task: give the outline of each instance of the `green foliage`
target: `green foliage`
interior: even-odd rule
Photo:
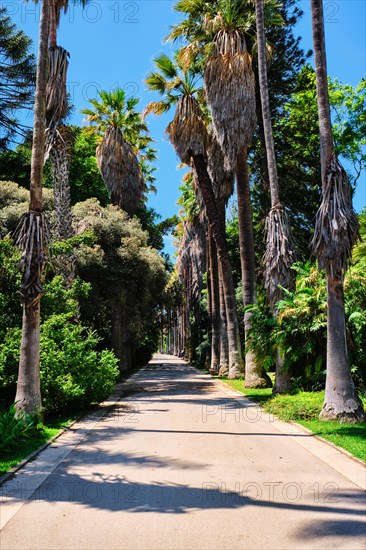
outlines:
[[[356,244],[353,251],[353,259],[356,264],[361,268],[366,269],[366,207],[359,216],[361,241]]]
[[[316,266],[306,262],[306,264],[295,264],[294,268],[297,272],[296,288],[294,292],[285,291],[284,299],[277,304],[278,318],[274,319],[264,301],[259,299],[257,304],[250,309],[253,313],[251,320],[252,325],[248,347],[254,351],[260,363],[269,368],[274,367],[276,350],[280,348],[285,360],[283,367],[291,372],[296,388],[316,390],[323,387],[325,379],[327,316],[327,300],[325,274],[317,270]],[[350,268],[345,279],[345,302],[348,348],[351,368],[356,384],[361,392],[366,380],[366,279],[362,269],[355,266]]]
[[[117,361],[112,352],[105,350],[99,352],[95,349],[99,340],[96,334],[81,325],[71,324],[69,314],[53,314],[41,326],[40,346],[41,362],[41,388],[43,399],[43,406],[47,412],[63,410],[73,408],[81,408],[93,402],[99,402],[105,399],[112,390],[118,375]],[[4,341],[0,346],[0,387],[14,387],[17,377],[21,332],[20,328],[8,331]]]
[[[5,335],[9,327],[20,326],[22,313],[18,292],[20,287],[21,274],[18,268],[20,257],[19,251],[14,247],[10,238],[0,240],[0,341],[3,341]]]
[[[354,184],[358,179],[366,166],[366,119],[365,115],[366,109],[366,80],[364,77],[356,87],[347,84],[343,84],[337,79],[329,81],[329,94],[331,106],[331,111],[333,127],[332,132],[336,150],[341,156],[352,163],[355,173],[351,178]]]
[[[34,423],[30,417],[28,416],[20,418],[16,418],[16,413],[15,404],[12,404],[8,410],[2,411],[0,409],[0,431],[1,451],[5,452],[13,449],[20,444],[28,440],[34,430]]]
[[[149,236],[142,228],[138,218],[130,219],[120,208],[113,206],[103,207],[94,198],[74,206],[75,219],[81,230],[94,232],[96,240],[94,246],[82,245],[75,252],[79,272],[83,279],[91,283],[93,291],[87,300],[82,300],[82,314],[97,331],[107,344],[111,346],[111,307],[118,305],[124,310],[128,345],[135,349],[139,348],[146,339],[156,338],[157,327],[156,322],[156,309],[160,301],[167,278],[164,261],[155,249],[148,246]]]
[[[42,325],[41,338],[41,386],[44,406],[49,411],[61,410],[72,407],[83,407],[93,402],[97,403],[103,401],[111,393],[119,373],[116,359],[112,352],[105,350],[98,353],[95,349],[99,340],[96,334],[80,325],[71,324],[67,315],[53,315]]]
[[[114,385],[118,371],[113,353],[107,350],[99,351],[100,339],[91,329],[87,329],[84,324],[74,324],[78,316],[78,303],[81,298],[86,299],[91,290],[91,284],[77,278],[70,289],[65,289],[62,283],[62,278],[49,273],[45,285],[45,295],[42,301],[41,318],[41,386],[45,411],[57,411],[72,407],[82,407],[92,402],[97,402],[107,397]],[[2,267],[0,278],[0,395],[3,400],[8,401],[13,400],[18,370],[19,354],[21,334],[21,318],[22,310],[18,294],[20,276],[17,268],[19,253],[8,238],[0,241],[0,263]]]

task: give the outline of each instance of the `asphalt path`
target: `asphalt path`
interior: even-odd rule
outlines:
[[[366,472],[362,465],[296,427],[277,421],[248,400],[177,358],[160,355],[118,388],[101,410],[77,423],[0,488],[1,501],[0,518],[1,525],[0,550],[51,549],[211,550],[222,549],[365,549],[365,494],[362,488]]]

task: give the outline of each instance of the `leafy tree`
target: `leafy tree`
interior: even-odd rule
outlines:
[[[118,357],[121,369],[129,368],[136,363],[136,354],[146,337],[150,341],[157,337],[156,316],[156,309],[166,282],[166,272],[163,259],[156,251],[147,245],[148,234],[142,229],[137,218],[129,219],[126,213],[118,207],[110,205],[105,208],[101,207],[96,199],[90,199],[74,206],[73,213],[79,233],[92,231],[96,238],[95,245],[85,244],[75,251],[78,270],[83,279],[92,284],[93,291],[89,298],[81,303],[82,318],[88,319],[107,344],[112,347]]]
[[[24,108],[31,110],[35,83],[35,58],[29,51],[31,44],[31,40],[13,24],[5,7],[0,7],[0,151],[7,149],[15,139],[26,134],[27,128],[17,119],[17,111]]]

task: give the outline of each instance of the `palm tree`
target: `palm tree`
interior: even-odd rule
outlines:
[[[69,53],[63,48],[57,45],[57,31],[60,21],[62,10],[66,15],[70,1],[68,0],[50,0],[50,19],[49,42],[49,63],[47,87],[47,100],[46,107],[47,129],[51,135],[49,139],[49,146],[52,147],[52,132],[57,126],[66,116],[69,108],[68,101],[66,84]],[[90,0],[75,0],[84,7]]]
[[[132,217],[140,205],[144,189],[144,179],[141,166],[137,156],[138,154],[142,160],[151,160],[153,156],[150,146],[152,140],[149,136],[147,126],[135,108],[140,100],[132,97],[126,100],[125,90],[117,89],[111,92],[103,91],[99,92],[99,99],[94,99],[90,101],[92,108],[81,110],[91,124],[91,131],[95,132],[101,139],[96,151],[98,166],[111,198],[112,203],[119,206]]]
[[[208,171],[213,184],[213,188],[220,212],[222,222],[225,228],[226,222],[226,209],[227,203],[234,191],[234,176],[233,172],[225,167],[225,159],[222,149],[214,136],[211,136],[208,152]],[[219,367],[219,376],[226,376],[229,371],[229,365],[227,335],[227,329],[226,312],[222,281],[224,277],[218,268],[218,297],[216,296],[218,303],[219,314],[218,326],[213,327],[213,330],[219,330],[219,352],[220,354],[218,363]]]
[[[247,0],[217,0],[211,3],[194,0],[181,0],[175,5],[176,10],[188,14],[187,18],[173,28],[168,38],[174,40],[182,36],[188,43],[181,56],[186,65],[199,59],[204,66],[204,81],[208,104],[211,110],[214,134],[225,155],[226,166],[236,173],[239,227],[239,237],[244,305],[249,306],[256,302],[255,287],[255,262],[253,229],[248,170],[247,165],[247,149],[256,125],[255,77],[252,67],[252,59],[248,49],[248,40],[254,42],[251,34],[255,19],[252,3]],[[256,365],[253,353],[247,352],[245,360],[245,385],[262,387],[268,385],[263,368]],[[250,311],[246,310],[244,320],[246,340],[250,329]]]
[[[267,58],[265,34],[264,7],[264,0],[256,0],[256,11],[258,55],[258,67],[263,124],[271,200],[271,209],[267,217],[265,226],[267,246],[264,258],[264,283],[274,316],[277,316],[276,303],[283,298],[283,288],[289,289],[293,288],[294,274],[291,267],[295,260],[295,253],[286,211],[280,200],[276,161],[272,128],[269,100],[267,70]],[[291,389],[291,383],[289,373],[282,370],[283,364],[283,359],[280,349],[277,355],[275,384],[272,393],[283,393]]]
[[[316,217],[315,231],[312,243],[314,253],[318,260],[319,268],[325,270],[327,281],[327,303],[328,307],[327,328],[327,368],[325,398],[320,418],[327,420],[336,420],[354,422],[364,421],[366,417],[362,403],[355,392],[349,365],[346,335],[344,299],[344,277],[352,252],[352,248],[359,236],[359,223],[352,206],[351,189],[347,174],[340,164],[333,148],[327,75],[323,5],[322,0],[311,0],[312,25],[317,91],[322,181],[322,201]]]
[[[146,81],[150,89],[157,91],[165,97],[162,101],[150,103],[145,111],[160,114],[166,112],[172,105],[176,105],[174,120],[167,126],[167,133],[181,161],[189,167],[192,163],[197,176],[197,181],[205,207],[208,220],[216,244],[221,272],[224,276],[223,281],[227,314],[229,357],[229,377],[236,377],[242,369],[242,362],[240,341],[236,309],[235,293],[230,262],[228,254],[225,231],[207,168],[207,150],[209,139],[201,108],[197,99],[201,92],[198,83],[198,76],[197,71],[193,70],[184,71],[176,58],[176,64],[167,56],[163,54],[154,60],[158,71],[149,75]]]
[[[37,66],[36,91],[34,109],[34,122],[31,169],[30,196],[29,211],[23,215],[14,236],[16,243],[22,251],[21,260],[21,265],[23,272],[21,293],[23,306],[22,335],[16,396],[16,408],[19,416],[26,414],[40,416],[42,404],[41,399],[39,362],[40,362],[40,331],[40,301],[43,290],[41,281],[42,273],[46,258],[46,249],[48,237],[48,228],[46,219],[42,209],[42,180],[44,160],[45,122],[47,67],[47,54],[49,23],[49,2],[42,2],[39,32],[39,49]]]
[[[66,85],[69,54],[65,49],[57,45],[57,31],[60,21],[62,11],[66,14],[69,4],[69,0],[50,0],[50,20],[48,62],[48,72],[46,102],[46,150],[45,159],[50,158],[53,181],[53,191],[55,203],[57,238],[64,241],[73,235],[69,178],[69,163],[72,140],[72,131],[62,123],[69,112],[69,105]],[[70,287],[75,277],[75,259],[73,254],[61,254],[57,259],[57,265],[62,275],[65,286]],[[80,0],[81,5],[85,6],[89,0]]]

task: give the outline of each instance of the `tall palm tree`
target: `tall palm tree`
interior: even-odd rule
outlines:
[[[225,159],[222,149],[214,136],[212,134],[208,150],[208,171],[211,178],[223,225],[226,226],[226,208],[229,198],[233,195],[234,189],[234,175],[232,171],[225,166]],[[219,376],[226,376],[229,371],[228,349],[227,340],[227,329],[226,312],[222,281],[224,277],[218,268],[218,299],[219,331],[220,335],[219,342]]]
[[[278,179],[270,110],[267,71],[267,56],[265,35],[264,0],[256,0],[255,6],[256,11],[258,57],[258,67],[263,124],[267,162],[271,200],[271,209],[267,217],[265,226],[267,246],[264,258],[264,282],[267,293],[274,315],[277,316],[276,303],[283,298],[283,288],[292,289],[294,277],[291,267],[295,260],[295,252],[287,215],[284,207],[280,200]],[[283,393],[292,388],[289,373],[282,370],[283,358],[280,349],[277,354],[275,383],[273,393]]]
[[[247,149],[251,141],[256,124],[255,76],[252,67],[252,59],[248,49],[248,44],[253,42],[255,15],[252,2],[245,0],[217,0],[210,3],[197,0],[180,0],[174,8],[186,14],[187,18],[173,28],[168,38],[174,40],[182,36],[188,43],[181,55],[184,62],[188,64],[199,59],[204,67],[204,81],[208,104],[211,110],[214,133],[225,155],[226,165],[236,173],[239,227],[239,237],[244,305],[248,306],[256,302],[255,287],[255,262],[253,229],[248,170],[247,165]],[[245,360],[245,385],[262,387],[267,385],[265,374],[262,368],[255,363],[254,355],[248,351]],[[250,311],[246,310],[244,320],[246,339],[250,328]]]
[[[229,356],[229,377],[236,377],[242,369],[242,358],[236,308],[235,293],[231,268],[226,241],[225,228],[222,221],[210,178],[207,169],[207,150],[209,138],[202,112],[197,97],[200,93],[197,71],[193,70],[183,71],[177,60],[175,64],[168,56],[163,54],[154,60],[158,71],[149,75],[146,81],[150,89],[157,91],[164,97],[162,101],[150,103],[146,111],[160,114],[169,110],[172,105],[176,105],[174,120],[167,126],[167,133],[181,161],[188,166],[192,164],[197,176],[197,181],[205,207],[208,220],[216,244],[220,268],[224,278],[223,282],[227,315]]]
[[[50,159],[53,182],[53,189],[56,217],[56,231],[58,240],[66,240],[73,235],[70,194],[69,171],[69,163],[72,141],[72,131],[63,124],[69,110],[69,104],[66,86],[69,54],[67,50],[57,44],[57,30],[59,26],[62,11],[66,14],[69,4],[69,0],[50,0],[49,4],[50,16],[48,63],[48,73],[46,93],[46,149],[45,160]],[[70,287],[75,277],[75,259],[73,254],[62,254],[57,259],[57,266],[61,273],[65,286]],[[85,6],[89,0],[80,0],[81,5]]]
[[[23,215],[15,234],[15,241],[22,251],[21,260],[21,265],[23,272],[21,293],[23,306],[22,335],[16,396],[16,408],[19,416],[26,414],[40,416],[42,404],[41,399],[39,362],[40,362],[40,301],[43,290],[41,278],[46,256],[46,249],[48,237],[48,228],[46,219],[42,209],[42,180],[44,160],[45,122],[47,67],[47,55],[49,24],[49,2],[42,2],[39,32],[39,49],[37,66],[36,89],[34,108],[34,122],[32,152],[29,212]]]
[[[320,134],[320,147],[322,182],[322,201],[316,217],[315,231],[312,245],[320,268],[325,270],[327,281],[327,303],[328,307],[327,328],[327,368],[325,398],[320,417],[325,420],[336,420],[354,422],[364,421],[366,417],[362,403],[355,392],[349,366],[346,334],[344,300],[344,277],[352,252],[352,248],[359,236],[359,223],[352,205],[351,187],[346,172],[340,164],[333,148],[327,75],[323,5],[322,0],[311,0],[312,27],[317,89],[318,111]]]
[[[98,166],[111,198],[112,203],[119,206],[132,216],[140,206],[144,189],[144,178],[138,157],[150,160],[153,156],[150,146],[152,140],[149,136],[147,126],[136,109],[139,99],[131,97],[127,99],[124,89],[117,89],[111,92],[103,91],[99,92],[99,98],[90,101],[92,108],[81,110],[91,124],[91,131],[95,132],[101,139],[96,151]]]

